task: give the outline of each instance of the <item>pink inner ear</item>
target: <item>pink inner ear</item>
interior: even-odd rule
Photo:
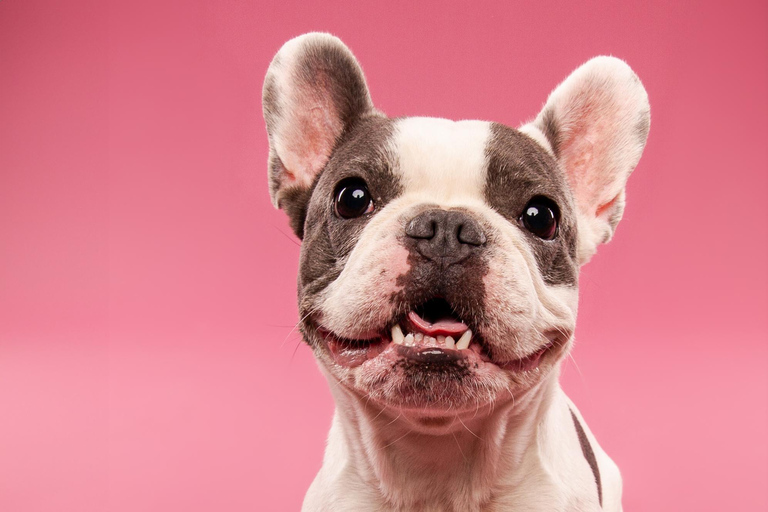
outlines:
[[[561,150],[563,166],[568,176],[569,183],[579,204],[590,209],[595,202],[595,192],[596,186],[600,180],[600,176],[595,173],[595,163],[594,144],[590,141],[591,136],[583,123],[582,124],[573,128],[569,135],[569,141],[564,144]]]
[[[587,88],[582,92],[574,96],[562,109],[565,119],[569,120],[561,149],[562,160],[577,200],[585,210],[595,211],[597,215],[611,208],[618,198],[618,194],[606,202],[604,194],[612,188],[612,182],[627,178],[617,174],[617,162],[621,157],[613,154],[620,149],[619,141],[622,135],[622,108],[628,108],[615,98],[606,98],[603,92],[594,88]]]
[[[290,130],[282,136],[283,141],[282,148],[278,149],[278,153],[284,166],[285,174],[282,179],[285,186],[310,186],[318,172],[320,172],[327,162],[333,149],[336,139],[342,130],[342,125],[329,98],[305,93],[296,98],[296,106],[293,110],[293,120],[286,123]]]

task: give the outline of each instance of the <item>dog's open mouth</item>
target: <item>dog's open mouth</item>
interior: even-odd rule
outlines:
[[[379,335],[368,339],[356,340],[344,339],[325,329],[318,329],[336,363],[346,367],[358,366],[369,360],[379,357],[403,358],[417,362],[434,365],[445,364],[493,364],[502,368],[517,371],[527,371],[537,367],[541,358],[555,344],[551,343],[526,357],[510,361],[496,361],[490,348],[479,334],[467,323],[461,319],[447,301],[441,298],[433,298],[411,310],[406,314],[397,319]]]

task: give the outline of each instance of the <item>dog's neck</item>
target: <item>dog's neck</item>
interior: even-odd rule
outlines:
[[[425,422],[417,413],[410,415],[378,406],[337,385],[333,386],[337,407],[326,456],[335,458],[324,462],[342,472],[353,470],[366,489],[366,499],[375,499],[396,509],[476,510],[501,491],[513,491],[531,471],[528,466],[537,459],[539,430],[559,387],[556,372],[552,372],[535,387],[523,395],[493,407]]]

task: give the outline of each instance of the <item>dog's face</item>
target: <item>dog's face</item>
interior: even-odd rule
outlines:
[[[349,50],[337,39],[324,34],[307,34],[286,43],[271,64],[264,86],[264,109],[270,141],[270,189],[274,203],[288,212],[294,231],[303,239],[299,283],[301,330],[327,374],[357,396],[400,410],[418,410],[430,415],[476,409],[507,400],[536,384],[557,366],[570,348],[576,315],[579,267],[611,236],[623,212],[625,183],[641,154],[650,124],[646,92],[633,72],[619,59],[596,58],[581,67],[553,92],[536,121],[517,129],[487,122],[416,118],[389,119],[373,109],[361,70]]]

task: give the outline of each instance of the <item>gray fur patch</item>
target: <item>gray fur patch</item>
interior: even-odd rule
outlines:
[[[535,196],[544,196],[555,202],[560,212],[558,235],[552,240],[542,240],[521,227],[535,256],[541,274],[545,282],[552,285],[577,285],[578,274],[576,222],[573,200],[564,173],[560,170],[556,161],[532,139],[517,130],[495,123],[491,127],[492,134],[486,148],[488,167],[485,190],[485,196],[488,204],[515,225],[519,227],[519,220],[528,202]]]
[[[389,142],[393,133],[393,121],[383,116],[373,115],[361,119],[353,125],[352,129],[343,135],[329,161],[313,186],[311,198],[306,208],[306,218],[303,224],[304,241],[301,252],[299,277],[300,309],[312,308],[315,296],[338,277],[367,223],[388,203],[403,192],[398,176],[392,170],[396,165],[396,156],[392,154]],[[374,212],[357,218],[345,219],[337,217],[333,210],[334,192],[339,182],[350,177],[362,178],[366,182],[374,203]]]

